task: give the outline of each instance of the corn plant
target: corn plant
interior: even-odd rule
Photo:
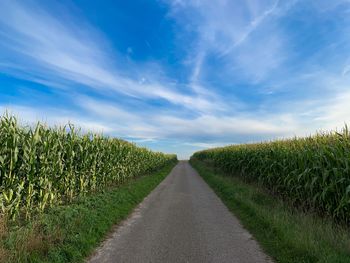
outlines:
[[[1,213],[6,215],[13,219],[21,213],[28,217],[34,212],[41,212],[50,207],[64,202],[68,202],[78,196],[103,189],[109,186],[121,184],[127,180],[142,175],[147,174],[167,164],[176,160],[176,156],[153,152],[144,148],[140,148],[131,143],[118,139],[90,133],[84,134],[70,124],[63,127],[47,127],[40,123],[33,127],[21,127],[15,117],[6,114],[0,118],[0,203]]]
[[[196,152],[191,158],[206,162],[231,175],[240,176],[246,180],[259,182],[276,193],[287,198],[299,206],[309,209],[313,209],[343,221],[350,222],[350,133],[347,126],[340,132],[321,133],[304,138],[296,138],[251,144],[235,145]]]

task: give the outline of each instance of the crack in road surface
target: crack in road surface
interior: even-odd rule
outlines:
[[[263,253],[258,244],[249,233],[230,212],[217,196],[191,166],[187,161],[181,161],[167,177],[138,207],[127,220],[122,223],[88,261],[89,263],[144,262],[160,263],[173,262],[197,262],[268,263],[273,261]]]

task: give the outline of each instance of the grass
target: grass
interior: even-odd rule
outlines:
[[[337,225],[329,218],[322,218],[311,213],[305,213],[298,210],[285,203],[276,197],[271,195],[261,187],[245,183],[241,179],[233,177],[229,177],[199,161],[192,161],[190,162],[203,178],[212,188],[222,200],[229,209],[239,218],[244,227],[252,233],[267,254],[274,258],[276,262],[285,263],[307,263],[311,262],[326,263],[350,263],[350,229],[346,226]]]
[[[4,239],[5,238],[8,231],[7,228],[7,223],[6,225],[4,217],[0,217],[0,241]],[[1,245],[0,248],[0,262],[2,258],[3,259],[7,258],[7,252]]]
[[[91,194],[85,197],[80,198],[68,205],[51,208],[45,213],[30,221],[25,223],[19,224],[19,222],[7,223],[3,220],[0,224],[0,262],[7,262],[81,262],[92,253],[95,248],[97,247],[114,225],[119,223],[128,216],[133,209],[169,174],[174,165],[174,163],[153,174],[128,181],[124,185],[95,194]]]

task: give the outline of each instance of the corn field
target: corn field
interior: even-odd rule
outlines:
[[[34,128],[20,126],[16,118],[6,114],[0,118],[0,199],[1,213],[13,219],[20,214],[29,216],[34,212],[41,212],[49,207],[69,201],[78,196],[84,195],[89,192],[100,190],[112,185],[121,184],[127,180],[150,172],[176,160],[176,156],[153,152],[146,149],[137,147],[129,142],[92,133],[83,134],[71,125],[62,127],[50,128],[38,123]]]
[[[261,183],[270,190],[281,195],[296,204],[307,209],[312,209],[331,216],[335,219],[350,222],[350,133],[346,126],[341,132],[320,133],[314,136],[303,138],[297,138],[252,144],[235,145],[196,152],[191,158],[203,161],[231,175],[237,175],[249,181],[255,181]]]

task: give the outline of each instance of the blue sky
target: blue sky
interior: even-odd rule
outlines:
[[[0,0],[0,109],[2,113],[7,109],[19,116],[24,123],[31,123],[40,120],[52,125],[71,122],[85,130],[91,130],[126,139],[155,150],[178,154],[179,158],[188,158],[192,152],[209,147],[286,137],[307,135],[320,130],[339,129],[350,120],[350,0],[292,0],[288,1],[264,0],[164,0],[104,1],[64,0],[26,1]]]

